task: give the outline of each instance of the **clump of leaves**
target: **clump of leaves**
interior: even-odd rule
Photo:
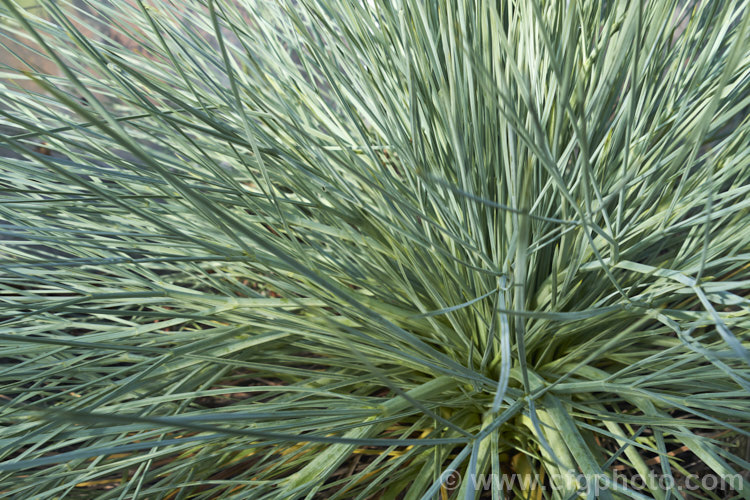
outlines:
[[[688,475],[686,452],[710,473],[732,477],[750,465],[735,444],[748,437],[750,406],[750,120],[750,14],[747,1],[677,2],[558,0],[353,2],[349,0],[42,1],[43,9],[25,10],[12,0],[1,0],[3,77],[0,231],[1,386],[0,492],[14,498],[295,498],[319,496],[329,498],[474,498],[479,475],[532,472],[544,479],[536,489],[489,484],[489,495],[564,499],[593,493],[579,488],[578,475],[601,478],[600,497],[673,498],[683,493],[648,480],[643,487],[613,482],[609,473]],[[748,499],[750,486],[738,479],[732,488]]]

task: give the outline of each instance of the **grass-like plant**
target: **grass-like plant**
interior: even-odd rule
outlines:
[[[348,0],[41,1],[42,8],[26,9],[13,0],[0,0],[1,45],[0,232],[0,496],[12,498],[470,498],[681,497],[686,491],[649,479],[642,488],[611,480],[613,470],[648,477],[650,471],[692,480],[692,495],[718,498],[693,471],[732,477],[734,494],[750,499],[750,485],[736,478],[750,466],[745,448],[750,430],[750,13],[748,1],[404,0],[363,2]],[[491,484],[483,494],[472,479],[513,474],[539,474],[537,486]],[[580,489],[579,475],[600,476],[600,491]]]

